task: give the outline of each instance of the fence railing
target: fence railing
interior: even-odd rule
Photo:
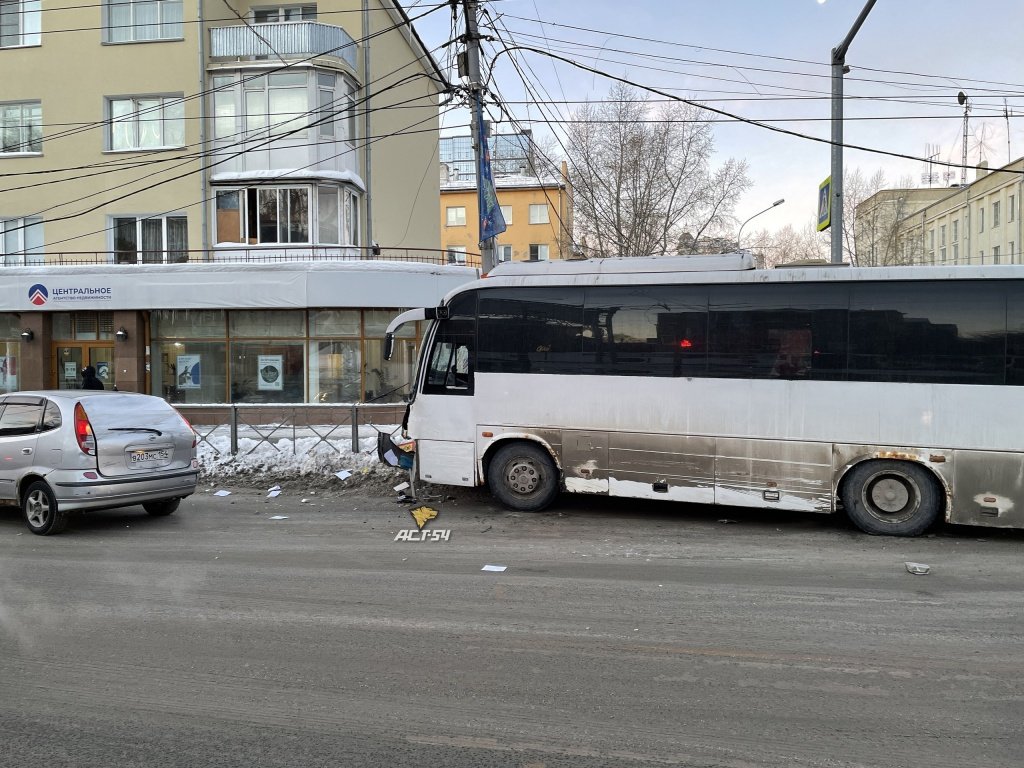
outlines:
[[[0,265],[13,266],[84,265],[126,265],[228,263],[278,263],[350,261],[374,261],[420,263],[442,266],[463,266],[481,268],[481,254],[431,249],[304,245],[296,246],[252,245],[234,244],[211,249],[155,251],[111,251],[99,252],[67,251],[47,253],[20,252],[0,257]]]
[[[348,430],[353,453],[359,451],[361,426],[391,427],[401,422],[405,411],[405,404],[352,403],[348,404],[198,404],[194,405],[176,404],[176,408],[190,421],[200,441],[218,454],[222,452],[211,438],[228,433],[230,455],[239,455],[239,438],[255,441],[246,446],[246,455],[265,445],[280,451],[277,443],[290,439],[292,451],[297,453],[299,438],[312,438],[314,442],[304,441],[307,453],[323,443],[336,450],[330,439],[341,439]]]

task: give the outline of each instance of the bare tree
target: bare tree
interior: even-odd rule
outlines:
[[[827,235],[816,231],[815,222],[811,221],[800,230],[789,224],[776,231],[760,230],[751,235],[749,250],[755,255],[759,267],[770,268],[790,262],[804,260],[818,260],[827,261],[829,257],[829,240]]]
[[[728,226],[737,199],[750,185],[745,162],[730,159],[716,169],[710,164],[714,148],[713,131],[700,108],[678,103],[654,110],[637,90],[622,84],[613,85],[606,102],[586,104],[576,111],[565,142],[575,191],[576,218],[581,242],[586,243],[590,255],[645,255],[675,251],[685,244],[684,252],[699,252],[701,239]]]

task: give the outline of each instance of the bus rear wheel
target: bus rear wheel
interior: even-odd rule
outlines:
[[[530,512],[541,511],[553,502],[559,492],[559,478],[556,466],[546,451],[535,445],[524,442],[515,442],[499,448],[489,463],[487,477],[491,493],[504,505],[514,510]]]
[[[935,523],[942,509],[942,494],[937,482],[926,469],[910,462],[882,460],[865,462],[852,469],[843,484],[842,499],[846,513],[856,526],[867,533],[876,535],[915,536],[922,533]]]

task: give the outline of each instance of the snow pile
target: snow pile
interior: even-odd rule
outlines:
[[[201,476],[220,479],[258,476],[262,479],[314,478],[321,477],[333,484],[340,482],[335,476],[336,471],[347,470],[354,474],[347,483],[363,479],[386,480],[405,472],[379,463],[377,455],[377,429],[389,433],[396,429],[392,426],[376,427],[362,426],[360,430],[357,450],[353,453],[349,428],[335,429],[325,441],[315,433],[328,434],[330,427],[318,427],[293,431],[289,429],[274,433],[269,440],[263,440],[251,430],[244,430],[238,437],[238,454],[230,454],[230,436],[226,427],[206,434],[205,428],[197,427],[199,432],[205,435],[197,447]]]

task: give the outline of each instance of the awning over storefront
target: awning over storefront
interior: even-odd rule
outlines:
[[[0,285],[0,311],[144,310],[149,309],[276,309],[322,307],[404,307],[433,306],[450,290],[479,277],[475,268],[375,261],[297,262],[285,264],[239,263],[6,267]]]

